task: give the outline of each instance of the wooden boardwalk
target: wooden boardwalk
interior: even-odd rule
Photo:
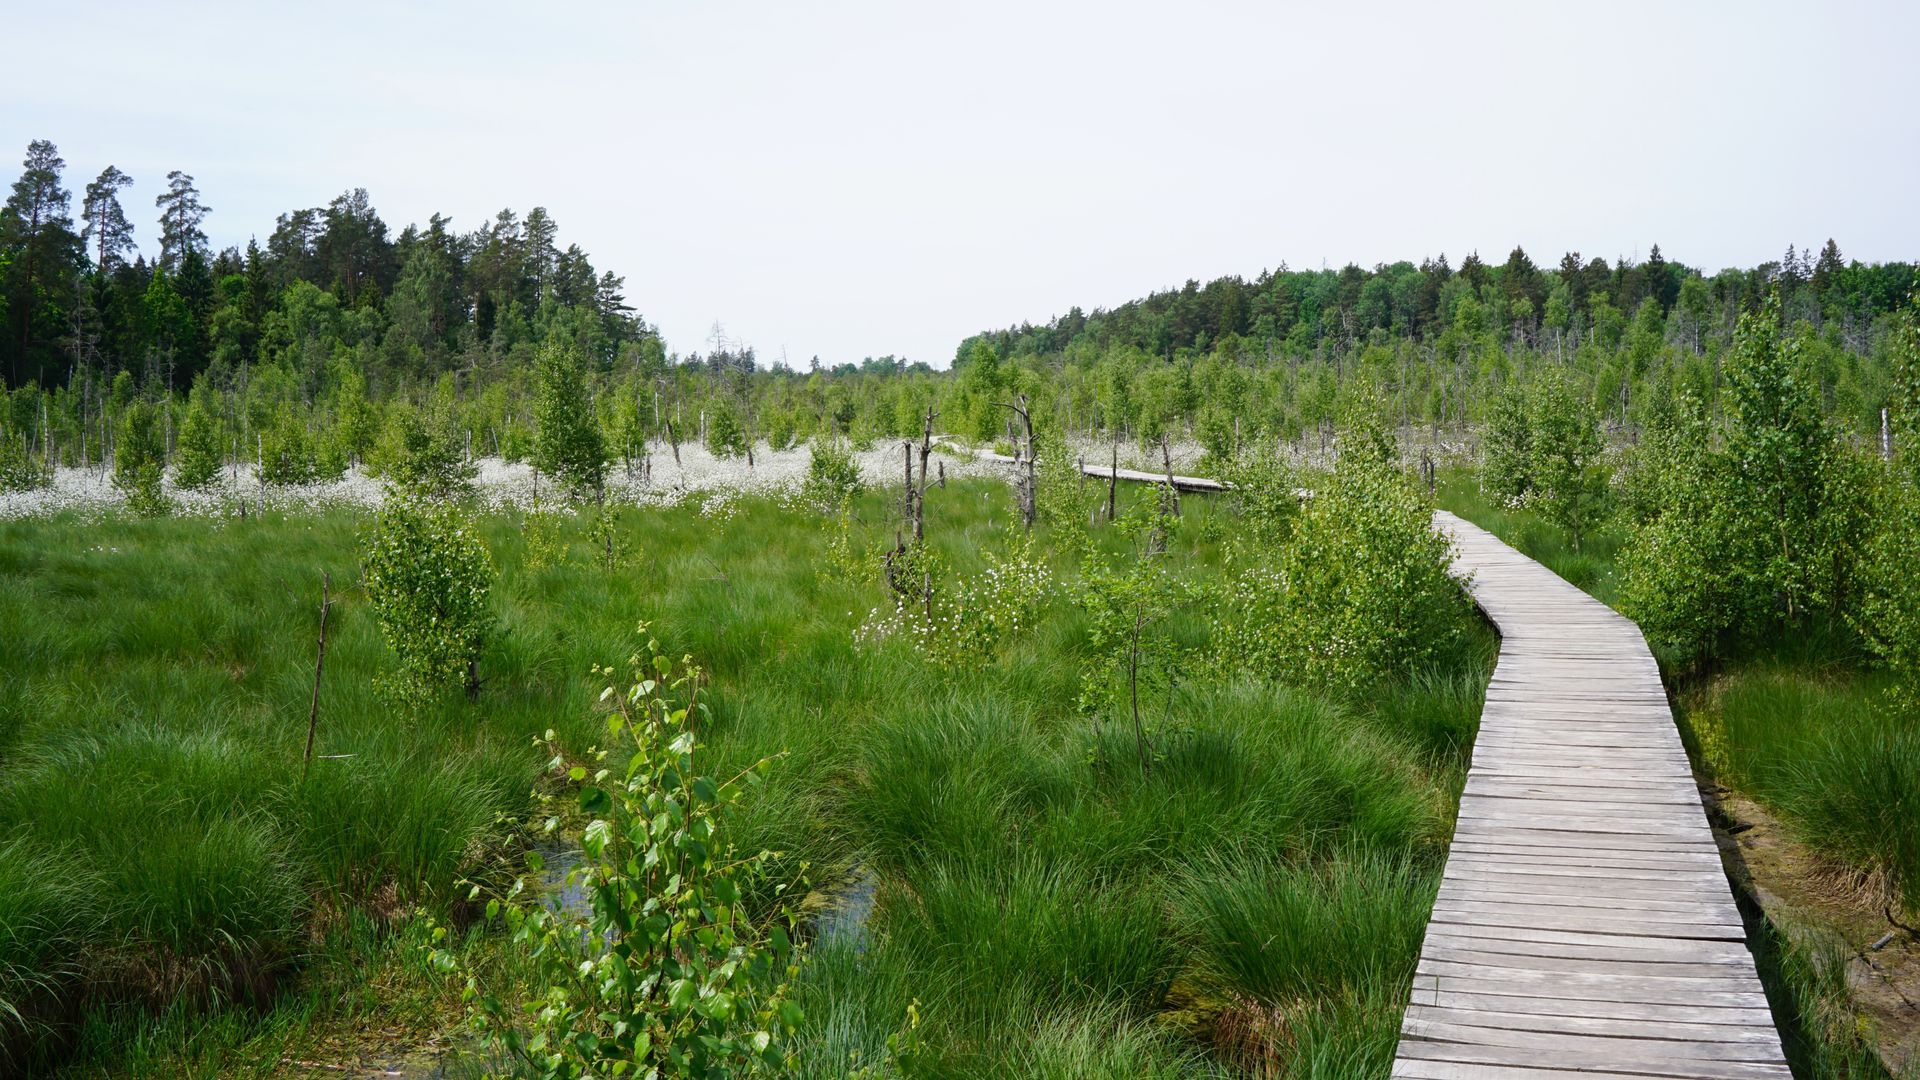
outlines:
[[[1473,574],[1470,591],[1502,636],[1444,875],[1422,949],[1392,1076],[1430,1080],[1625,1077],[1788,1078],[1790,1072],[1653,658],[1634,624],[1481,529],[1442,511],[1435,521],[1458,542],[1457,569]]]
[[[1106,480],[1112,478],[1154,484],[1167,483],[1167,473],[1123,468],[1115,469],[1108,465],[1097,465],[1082,461],[1078,466],[1085,476]],[[1172,478],[1176,490],[1191,492],[1221,492],[1231,490],[1231,484],[1215,479],[1175,474]],[[973,453],[980,460],[1006,464],[1018,464],[1014,457],[987,450],[977,450]]]

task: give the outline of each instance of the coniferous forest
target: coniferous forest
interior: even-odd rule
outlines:
[[[1455,850],[1503,642],[1462,576],[1448,513],[1484,530],[1638,627],[1649,685],[1678,721],[1679,806],[1708,815],[1741,924],[1733,948],[1765,987],[1738,1005],[1781,1039],[1710,1075],[1894,1079],[1920,1065],[1920,322],[1917,264],[1850,260],[1833,238],[1752,267],[1690,266],[1685,252],[1458,252],[1378,265],[1236,274],[971,334],[946,357],[829,356],[771,364],[717,325],[704,341],[666,341],[618,271],[591,262],[592,227],[531,207],[484,220],[389,224],[365,188],[234,229],[255,239],[216,251],[194,175],[173,170],[152,207],[124,202],[128,175],[72,176],[53,142],[31,142],[0,220],[0,1076],[1387,1077]],[[1522,1019],[1522,1035],[1614,1033],[1613,1003],[1570,1018]],[[1610,865],[1592,886],[1652,891],[1670,865]],[[1560,958],[1599,962],[1610,943],[1567,938]],[[1594,815],[1656,812],[1593,796]]]

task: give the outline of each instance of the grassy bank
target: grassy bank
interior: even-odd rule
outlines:
[[[876,1058],[917,999],[931,1072],[947,1075],[1196,1075],[1270,1068],[1302,1076],[1383,1072],[1431,897],[1491,649],[1484,630],[1434,670],[1378,688],[1360,705],[1256,680],[1187,672],[1156,719],[1156,761],[1136,765],[1131,732],[1092,723],[1076,705],[1088,651],[1086,616],[1059,594],[989,661],[948,669],[898,644],[859,645],[855,632],[884,595],[874,576],[834,573],[836,541],[871,558],[892,542],[892,498],[873,493],[844,538],[830,519],[761,498],[620,513],[629,551],[611,572],[593,563],[580,525],[497,514],[481,524],[501,577],[494,598],[505,631],[481,662],[482,693],[402,715],[371,688],[391,662],[356,583],[356,514],[346,511],[232,521],[23,521],[0,524],[0,634],[8,643],[0,701],[0,955],[0,995],[22,1007],[8,1030],[8,1052],[108,1075],[138,1046],[144,1071],[209,1076],[238,1072],[374,1006],[350,992],[355,968],[408,970],[391,952],[416,906],[459,917],[453,881],[504,872],[543,776],[532,738],[550,728],[582,752],[596,739],[591,667],[623,661],[639,620],[713,671],[708,759],[717,773],[775,752],[785,755],[740,822],[743,846],[779,849],[786,872],[831,882],[858,868],[878,897],[865,937],[818,942],[802,980],[808,1017],[801,1060],[823,1077]],[[963,482],[929,496],[929,540],[964,575],[1008,544],[1011,503],[1001,486]],[[1223,503],[1190,498],[1171,564],[1206,580],[1237,524]],[[335,582],[315,763],[302,769],[322,570]],[[1205,644],[1203,612],[1176,613],[1168,635],[1187,648]],[[1047,562],[1062,579],[1075,574],[1079,549],[1041,539]],[[418,1024],[434,995],[405,991]]]

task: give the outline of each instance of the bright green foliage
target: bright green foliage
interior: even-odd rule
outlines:
[[[748,451],[750,439],[738,408],[730,398],[724,395],[716,401],[708,412],[705,445],[716,458],[727,459],[744,456]]]
[[[1136,538],[1137,550],[1106,559],[1090,548],[1073,596],[1086,620],[1089,658],[1082,671],[1078,705],[1097,725],[1124,718],[1133,734],[1135,756],[1143,769],[1152,769],[1159,718],[1167,714],[1184,656],[1167,634],[1169,617],[1194,597],[1191,586],[1168,571],[1166,555],[1171,503],[1141,500],[1121,525]]]
[[[320,479],[321,471],[317,442],[309,431],[303,417],[290,405],[282,405],[270,427],[260,433],[257,449],[261,483],[273,485],[299,485],[312,483]]]
[[[1341,999],[1401,984],[1408,974],[1406,959],[1418,953],[1433,895],[1432,879],[1406,858],[1360,849],[1341,852],[1323,864],[1278,862],[1224,852],[1214,853],[1190,871],[1177,897],[1181,920],[1200,941],[1199,962],[1216,983],[1256,1000],[1287,1001],[1321,996]]]
[[[1056,427],[1049,425],[1035,433],[1035,508],[1038,519],[1067,535],[1090,526],[1097,507],[1104,504],[1105,486],[1093,484],[1083,473]]]
[[[51,481],[50,470],[44,461],[34,455],[29,445],[29,437],[26,432],[13,430],[0,423],[0,491],[27,490],[44,486]]]
[[[1559,370],[1553,370],[1541,380],[1535,392],[1530,426],[1532,498],[1543,514],[1568,532],[1574,551],[1579,551],[1582,537],[1604,513],[1608,490],[1606,472],[1600,459],[1603,446],[1597,419],[1586,399],[1573,393]]]
[[[846,444],[837,437],[817,436],[810,443],[808,473],[799,493],[804,501],[827,512],[836,511],[860,495],[865,486],[858,465]]]
[[[209,395],[197,389],[191,398],[179,432],[175,460],[175,484],[182,489],[193,490],[203,488],[215,481],[225,463],[222,426],[209,401]]]
[[[1533,489],[1534,454],[1527,397],[1519,386],[1510,383],[1493,398],[1483,437],[1482,485],[1488,495],[1497,501],[1512,505],[1525,498]]]
[[[771,450],[780,451],[791,449],[798,440],[798,431],[792,411],[784,408],[777,408],[764,415],[766,439]]]
[[[535,405],[536,439],[532,458],[537,468],[558,480],[576,495],[597,497],[604,490],[608,452],[586,389],[580,358],[572,348],[555,344],[542,348],[538,366],[539,388]]]
[[[620,460],[630,477],[636,468],[648,455],[647,439],[650,434],[647,415],[631,395],[622,395],[614,402],[612,419],[608,429],[612,453]]]
[[[1810,606],[1831,598],[1835,584],[1823,519],[1831,508],[1829,490],[1838,450],[1821,411],[1817,388],[1800,359],[1801,337],[1780,334],[1776,306],[1771,303],[1759,313],[1746,315],[1726,367],[1729,395],[1724,451],[1732,483],[1729,490],[1729,537],[1742,570],[1750,576],[1754,591],[1770,592],[1784,607],[1789,622]]]
[[[1464,597],[1450,574],[1451,543],[1431,528],[1431,508],[1407,475],[1376,454],[1347,453],[1303,507],[1287,543],[1274,554],[1244,553],[1236,572],[1223,588],[1216,611],[1215,646],[1222,664],[1302,686],[1357,693],[1384,678],[1408,674],[1446,654],[1459,638]]]
[[[1890,480],[1880,501],[1881,515],[1875,534],[1865,554],[1863,599],[1853,623],[1875,656],[1896,677],[1895,695],[1900,708],[1920,718],[1920,490],[1902,480]]]
[[[624,691],[610,684],[600,698],[612,706],[606,731],[619,742],[618,755],[596,750],[590,764],[571,767],[549,731],[553,770],[567,770],[585,820],[582,863],[567,873],[567,884],[590,898],[591,916],[561,916],[544,903],[506,904],[504,920],[534,967],[538,995],[524,1002],[506,1002],[471,975],[467,986],[477,1027],[528,1076],[551,1080],[625,1075],[696,1080],[788,1074],[794,1066],[788,1046],[803,1017],[789,989],[801,957],[788,932],[793,917],[783,909],[765,927],[754,925],[742,902],[766,876],[772,853],[740,854],[727,829],[743,796],[772,766],[767,758],[722,782],[697,772],[695,723],[706,719],[701,672],[687,660],[675,664],[650,637],[646,654],[632,657],[632,681]],[[454,957],[436,952],[436,964],[451,971]],[[500,901],[488,902],[489,915],[502,913]]]
[[[444,685],[463,684],[470,696],[478,692],[478,660],[493,634],[495,619],[488,600],[494,575],[490,554],[459,507],[395,490],[388,496],[361,542],[367,592],[385,638],[399,658],[399,668],[389,686],[400,700],[419,702]]]
[[[169,504],[162,487],[166,453],[158,409],[146,401],[138,400],[128,405],[122,414],[114,455],[114,485],[126,493],[128,509],[142,516],[159,516],[168,512]]]
[[[383,471],[395,486],[408,491],[439,498],[454,498],[470,493],[478,468],[467,459],[450,401],[436,395],[423,410],[402,405],[394,410],[382,456]]]
[[[1903,463],[1910,478],[1920,484],[1920,292],[1916,292],[1900,319],[1892,350],[1891,392],[1888,406],[1890,433],[1896,458]]]
[[[328,375],[331,385],[328,404],[332,413],[331,442],[338,448],[334,452],[347,458],[349,464],[364,460],[372,449],[377,430],[377,414],[367,397],[365,378],[355,366],[343,358],[337,357],[328,365]]]
[[[1844,611],[1857,590],[1856,568],[1866,536],[1869,477],[1864,461],[1843,446],[1821,416],[1817,394],[1799,357],[1800,336],[1782,339],[1772,303],[1765,310],[1742,318],[1737,344],[1726,366],[1730,406],[1716,446],[1710,429],[1688,409],[1637,455],[1634,502],[1652,514],[1621,555],[1623,610],[1638,622],[1654,644],[1684,660],[1718,652],[1729,639],[1760,640],[1807,627],[1814,618]]]
[[[960,369],[959,384],[956,390],[965,411],[964,418],[955,422],[951,427],[981,442],[990,442],[1003,430],[1007,412],[994,403],[1006,400],[1009,373],[1004,369],[999,352],[983,340],[974,343]]]

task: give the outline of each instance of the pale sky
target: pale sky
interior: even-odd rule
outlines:
[[[6,14],[8,68],[0,81],[0,166],[10,180],[30,138],[57,142],[74,196],[108,163],[139,181],[123,197],[148,255],[157,248],[152,199],[174,167],[198,178],[216,247],[267,237],[276,214],[364,186],[394,232],[439,210],[470,230],[502,208],[544,205],[598,266],[626,276],[628,298],[679,352],[703,351],[713,322],[769,360],[841,362],[890,353],[945,366],[964,335],[1225,274],[1467,254],[1498,261],[1518,242],[1544,266],[1569,249],[1612,258],[1660,244],[1667,256],[1710,269],[1775,259],[1788,243],[1816,248],[1831,235],[1850,258],[1920,259],[1920,115],[1913,92],[1920,3],[1350,4],[726,3],[331,3],[131,3],[41,4]]]

